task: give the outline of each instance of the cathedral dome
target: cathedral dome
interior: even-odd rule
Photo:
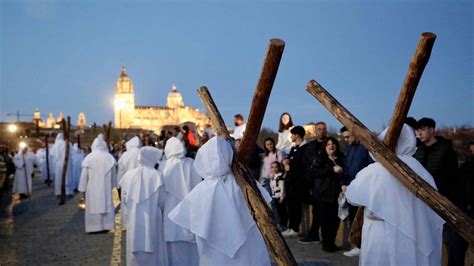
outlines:
[[[171,109],[180,108],[180,107],[184,107],[184,103],[183,98],[181,93],[177,91],[176,86],[174,83],[172,86],[172,91],[168,94],[167,103],[167,107]]]
[[[126,73],[126,71],[125,67],[122,67],[121,71],[121,75],[119,77],[116,82],[116,93],[132,93],[134,92],[133,85],[130,79]]]

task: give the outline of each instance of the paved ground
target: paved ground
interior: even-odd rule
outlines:
[[[12,197],[8,195],[3,199],[0,208],[0,265],[114,265],[125,264],[125,234],[119,227],[115,230],[107,233],[99,234],[84,234],[84,212],[78,209],[79,194],[75,195],[72,199],[68,199],[65,205],[59,207],[58,200],[53,195],[53,187],[48,187],[39,180],[34,180],[33,193],[32,198],[20,201],[16,196]],[[286,240],[300,265],[358,265],[358,258],[345,258],[341,252],[333,253],[322,252],[320,244],[314,244],[304,245],[297,242],[297,238]],[[119,226],[119,214],[116,220]]]

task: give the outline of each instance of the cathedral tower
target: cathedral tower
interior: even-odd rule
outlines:
[[[134,94],[134,90],[132,82],[128,76],[127,76],[125,67],[122,67],[121,73],[120,77],[116,80],[115,94],[114,111],[115,115],[114,118],[114,123],[116,128],[129,128],[134,122],[134,113],[135,109]]]
[[[174,83],[172,86],[172,91],[168,94],[167,101],[167,107],[171,109],[182,108],[184,107],[184,103],[182,95],[177,91],[176,86]]]

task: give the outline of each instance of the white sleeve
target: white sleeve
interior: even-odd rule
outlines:
[[[87,185],[89,176],[89,168],[85,167],[83,167],[81,173],[80,181],[79,185],[78,190],[82,192],[86,192]]]

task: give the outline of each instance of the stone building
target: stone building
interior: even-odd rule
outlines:
[[[178,126],[188,122],[194,123],[202,131],[210,121],[209,117],[197,109],[184,105],[182,93],[178,92],[175,85],[173,84],[171,92],[168,94],[166,106],[139,106],[135,105],[133,84],[131,80],[128,76],[124,67],[122,67],[121,74],[117,80],[115,89],[114,122],[116,128],[140,128],[154,131],[155,133],[159,133],[162,128],[166,126]]]

